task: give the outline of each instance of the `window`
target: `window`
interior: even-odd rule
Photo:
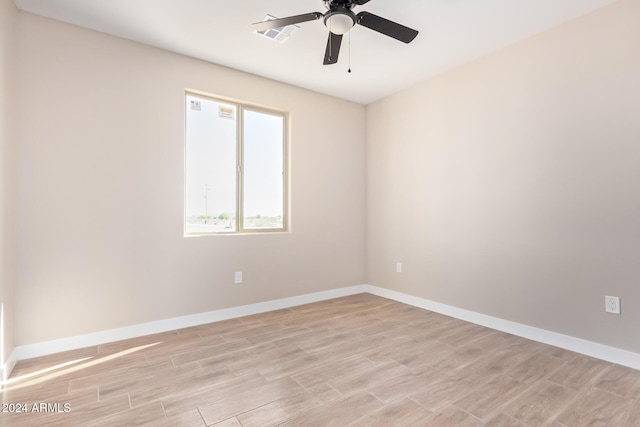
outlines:
[[[287,113],[188,93],[186,97],[185,227],[185,235],[193,235],[217,233],[243,233],[287,230],[287,211],[286,135],[287,123]]]

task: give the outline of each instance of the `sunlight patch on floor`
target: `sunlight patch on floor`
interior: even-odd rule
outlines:
[[[2,382],[2,387],[3,391],[15,390],[26,387],[35,385],[84,369],[94,366],[152,347],[162,343],[160,342],[143,345],[120,351],[111,355],[96,358],[92,356],[78,359],[58,364],[54,366],[23,375],[11,378]]]

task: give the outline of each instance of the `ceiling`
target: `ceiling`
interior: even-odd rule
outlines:
[[[65,0],[14,0],[19,9],[161,48],[363,104],[367,104],[419,82],[611,3],[616,0],[372,0],[365,5],[356,7],[355,12],[367,11],[421,31],[412,44],[405,44],[358,25],[344,38],[339,62],[334,65],[322,66],[328,31],[321,21],[303,22],[288,41],[282,44],[254,34],[250,24],[262,20],[268,13],[278,18],[313,12],[326,12],[321,0]],[[348,73],[349,59],[352,73]]]

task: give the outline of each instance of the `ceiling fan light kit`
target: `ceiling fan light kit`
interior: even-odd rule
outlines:
[[[405,43],[409,43],[418,35],[418,31],[368,12],[362,11],[356,15],[352,10],[356,6],[364,5],[371,0],[322,0],[328,11],[324,13],[316,12],[259,22],[252,24],[255,31],[263,31],[320,19],[323,18],[324,25],[329,29],[329,35],[325,52],[324,65],[328,65],[337,63],[343,35],[350,31],[356,24],[360,25]]]
[[[331,11],[327,12],[324,16],[324,25],[328,28],[330,32],[336,35],[342,35],[346,33],[354,26],[356,22],[356,18],[355,14],[348,9],[343,10],[339,10]]]

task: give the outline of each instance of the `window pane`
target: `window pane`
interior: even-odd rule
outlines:
[[[244,139],[243,152],[243,212],[244,228],[250,229],[267,228],[283,228],[284,204],[284,117],[255,111],[243,110],[243,135]]]
[[[237,120],[236,107],[204,98],[188,95],[186,99],[186,180],[185,203],[185,233],[222,232],[236,232],[236,196]]]

